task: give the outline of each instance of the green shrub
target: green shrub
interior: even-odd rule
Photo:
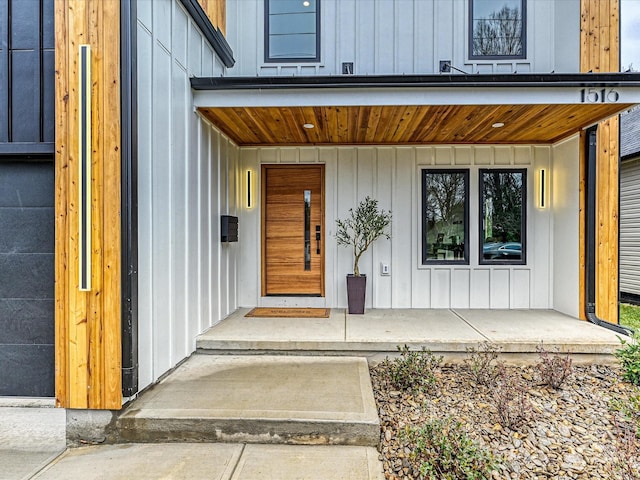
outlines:
[[[527,423],[533,418],[533,408],[528,396],[527,389],[521,378],[508,369],[504,365],[500,365],[493,390],[493,395],[491,399],[496,408],[497,418],[498,422],[504,427],[514,430]]]
[[[409,448],[412,461],[418,465],[421,478],[432,480],[456,480],[460,479],[475,480],[487,479],[491,478],[491,472],[497,468],[498,462],[492,454],[472,439],[468,435],[462,428],[461,423],[450,418],[435,420],[420,426],[406,427],[401,436],[403,443]]]
[[[633,336],[631,340],[618,337],[621,343],[622,347],[614,352],[614,355],[620,360],[623,371],[624,371],[623,378],[631,383],[635,385],[640,385],[640,335],[637,331]]]
[[[415,393],[424,393],[432,389],[435,385],[437,381],[437,375],[443,360],[442,356],[436,357],[428,350],[423,347],[421,351],[411,351],[407,345],[403,347],[397,347],[401,355],[399,358],[389,359],[385,359],[384,364],[389,380],[393,387],[399,390],[411,391]]]
[[[470,357],[464,359],[464,363],[467,367],[475,383],[479,385],[492,386],[496,380],[499,362],[497,360],[502,347],[485,341],[480,344],[477,349],[473,347],[467,347],[466,350]]]
[[[540,375],[543,384],[550,386],[555,389],[560,389],[565,380],[570,377],[573,371],[572,362],[569,354],[564,355],[560,354],[557,348],[552,354],[545,350],[542,344],[537,347],[540,361],[535,365]]]
[[[634,426],[637,438],[640,438],[640,387],[635,387],[634,392],[629,395],[629,398],[624,400],[616,398],[612,399],[610,403],[612,411],[619,413],[622,420]]]

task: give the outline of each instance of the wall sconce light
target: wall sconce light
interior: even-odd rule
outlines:
[[[541,169],[539,173],[539,208],[546,208],[546,169]]]
[[[247,208],[252,208],[252,191],[251,174],[251,170],[247,170]]]
[[[92,175],[91,168],[92,130],[91,107],[91,56],[90,45],[79,45],[79,106],[78,110],[79,136],[79,179],[78,183],[79,197],[79,242],[78,246],[79,250],[78,260],[79,264],[79,291],[91,291],[91,272],[92,268],[91,259],[92,242],[91,233],[91,209],[92,205],[91,192],[91,181]]]

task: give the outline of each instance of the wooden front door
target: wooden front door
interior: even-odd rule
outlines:
[[[295,166],[263,165],[262,170],[262,295],[291,295],[324,296],[324,165],[299,165]]]

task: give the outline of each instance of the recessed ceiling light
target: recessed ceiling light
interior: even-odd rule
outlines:
[[[500,128],[504,127],[505,124],[502,122],[497,122],[491,125],[493,126],[491,127],[496,128]]]
[[[305,129],[311,129],[315,128],[315,125],[311,123],[307,123],[303,124],[303,126]]]
[[[310,6],[310,1],[306,0],[304,1],[303,2],[303,6],[308,7]]]

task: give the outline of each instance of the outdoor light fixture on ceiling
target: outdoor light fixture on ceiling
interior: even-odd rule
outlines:
[[[311,129],[315,128],[315,125],[311,123],[306,123],[302,125],[305,129]]]
[[[310,6],[310,2],[309,0],[305,0],[304,2],[303,0],[303,6],[308,7]]]
[[[92,204],[91,197],[91,151],[92,147],[91,90],[91,54],[90,45],[79,45],[79,87],[78,91],[79,99],[78,115],[79,133],[78,149],[79,179],[78,184],[79,200],[78,217],[79,233],[78,243],[79,291],[91,291],[91,208]]]
[[[493,123],[492,126],[494,128],[500,128],[504,127],[505,124],[502,122],[495,122],[497,123]]]
[[[546,170],[544,169],[540,169],[539,176],[539,204],[538,202],[540,208],[546,208]]]

